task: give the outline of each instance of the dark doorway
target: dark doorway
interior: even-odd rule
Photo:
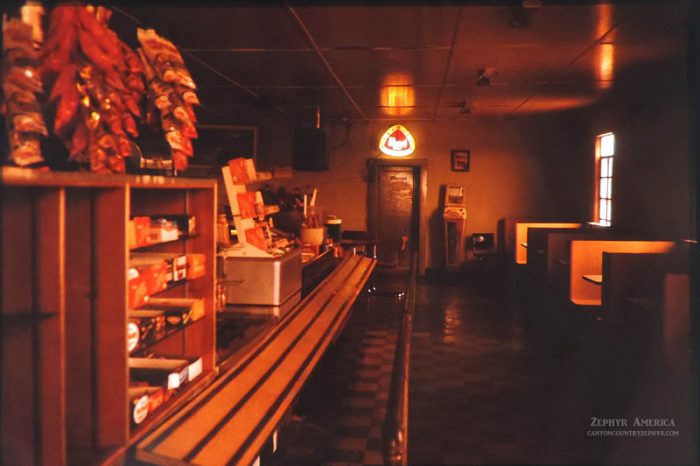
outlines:
[[[407,165],[400,163],[392,164],[387,161],[370,160],[368,164],[369,176],[368,203],[368,223],[370,234],[378,240],[377,252],[379,263],[384,266],[394,268],[400,271],[409,269],[411,253],[419,250],[421,231],[421,165]]]

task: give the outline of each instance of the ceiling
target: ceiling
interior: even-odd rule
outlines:
[[[591,104],[613,87],[619,74],[641,63],[667,60],[685,56],[688,8],[685,2],[553,5],[529,0],[536,8],[523,8],[521,2],[465,4],[343,4],[281,4],[257,6],[247,3],[237,6],[133,6],[115,8],[113,26],[120,33],[130,27],[132,37],[135,25],[154,28],[181,48],[198,87],[204,113],[220,119],[240,119],[241,112],[272,111],[294,117],[311,114],[318,104],[325,121],[355,120],[453,120],[476,115],[512,116],[570,109]],[[530,20],[529,27],[513,28],[509,24],[516,14],[525,14]],[[479,85],[479,78],[486,68],[490,85]]]

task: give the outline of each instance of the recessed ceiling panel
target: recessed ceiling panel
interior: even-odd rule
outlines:
[[[475,85],[478,80],[480,73],[484,68],[491,67],[496,69],[496,73],[492,80],[492,84],[497,85],[526,83],[554,78],[567,64],[573,60],[585,49],[587,45],[563,45],[543,46],[529,45],[527,46],[506,46],[484,49],[460,49],[455,53],[454,66],[449,80],[450,84],[463,85]],[[479,57],[483,57],[480,62]]]
[[[384,113],[389,116],[397,116],[410,114],[414,107],[434,107],[440,93],[440,87],[387,86],[387,87],[359,87],[348,89],[353,98],[363,110],[372,108],[381,107],[385,109]]]
[[[400,115],[387,114],[386,109],[381,107],[366,108],[362,109],[368,118],[374,120],[392,121],[413,120],[429,120],[433,118],[434,110],[433,106],[418,106],[409,109],[404,113]]]
[[[620,26],[616,36],[619,42],[647,43],[672,40],[680,37],[684,39],[688,29],[688,19],[690,15],[690,2],[678,1],[668,1],[651,3],[639,2],[632,2],[614,6],[614,22]]]
[[[285,7],[272,5],[257,7],[230,6],[226,7],[208,5],[204,4],[190,7],[170,6],[127,7],[123,9],[149,27],[155,28],[157,32],[171,39],[181,48],[210,49],[246,48],[283,49],[307,48],[307,42]]]
[[[517,109],[517,114],[525,114],[564,111],[588,106],[594,103],[604,95],[604,90],[599,88],[595,84],[587,88],[578,84],[570,84],[563,83],[538,86],[532,86],[531,91],[531,97],[521,106]]]
[[[478,48],[517,44],[521,45],[564,44],[591,42],[599,37],[598,29],[599,15],[596,5],[545,5],[539,8],[527,10],[531,23],[528,27],[518,28],[510,28],[510,23],[519,7],[515,6],[469,6],[464,9],[462,28],[458,40],[458,48]]]
[[[195,83],[199,89],[214,87],[229,86],[232,84],[219,74],[192,57],[186,55],[183,57],[187,67],[190,72]],[[202,58],[207,65],[209,65],[205,58]]]
[[[447,6],[412,6],[409,2],[404,5],[391,6],[379,5],[375,6],[370,4],[361,6],[335,7],[323,6],[295,7],[299,14],[320,47],[325,48],[348,47],[381,47],[404,48],[447,46],[451,44],[456,18],[457,7]]]
[[[646,45],[636,44],[612,44],[604,43],[596,45],[569,66],[559,76],[560,80],[566,82],[587,80],[598,83],[599,87],[604,88],[611,87],[623,71],[645,63],[664,62],[674,59],[682,61],[685,56],[685,49],[684,44],[676,48],[667,43],[659,42]]]
[[[319,105],[322,113],[322,119],[326,112],[344,113],[352,116],[352,114],[356,112],[341,89],[337,88],[321,88],[317,89],[311,88],[287,89],[275,88],[261,88],[256,90],[267,99],[284,107],[292,109],[312,109]]]
[[[197,56],[209,63],[228,76],[243,84],[260,86],[293,85],[310,87],[315,86],[324,86],[335,84],[334,80],[326,71],[315,52],[310,52],[251,52],[237,53],[223,52],[197,53]]]
[[[251,108],[263,108],[272,110],[277,103],[266,99],[258,99],[246,93],[239,89],[230,87],[208,87],[204,86],[199,88],[197,92],[200,100],[203,104],[215,108],[221,108],[219,107],[229,108],[233,107],[238,108],[250,107]]]
[[[441,85],[449,52],[448,50],[428,50],[418,51],[396,50],[378,52],[366,50],[337,50],[324,53],[331,65],[345,85],[379,86],[389,84],[408,84],[419,85],[428,84]]]
[[[329,63],[369,119],[432,119],[440,92],[460,9],[462,13],[450,74],[436,118],[469,118],[475,115],[524,114],[564,110],[590,104],[618,84],[624,85],[621,76],[634,76],[638,66],[651,63],[681,63],[685,59],[688,28],[688,2],[632,2],[620,4],[547,4],[528,11],[529,27],[512,28],[509,24],[520,7],[519,1],[509,5],[470,6],[444,5],[358,5],[344,6],[310,5],[294,7]],[[306,111],[320,103],[325,117],[358,119],[359,115],[317,55],[286,5],[281,2],[272,5],[219,7],[205,5],[188,7],[127,6],[124,11],[147,27],[152,27],[176,44],[263,98],[258,99],[233,86],[230,81],[184,54],[185,60],[199,88],[200,97],[209,109],[240,117],[248,106],[256,116],[277,107],[284,112]],[[111,24],[130,45],[135,45],[135,22],[120,13],[118,7]],[[487,67],[497,69],[490,86],[477,86],[480,71]],[[463,103],[468,102],[472,114],[464,113]]]

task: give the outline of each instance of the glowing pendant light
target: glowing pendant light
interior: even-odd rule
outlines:
[[[394,125],[387,130],[380,139],[379,148],[382,153],[392,157],[404,157],[413,153],[415,149],[415,145],[414,138],[406,128],[401,125]]]

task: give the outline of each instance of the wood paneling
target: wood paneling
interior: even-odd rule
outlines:
[[[65,304],[64,287],[64,222],[65,192],[59,188],[48,188],[33,190],[23,188],[15,189],[6,187],[3,191],[2,220],[2,321],[2,464],[65,464],[65,431],[61,426],[65,424],[64,372],[64,339],[63,328]]]
[[[68,445],[70,449],[89,450],[94,446],[93,429],[93,420],[95,416],[93,400],[94,380],[93,348],[94,342],[92,329],[93,325],[92,300],[93,290],[92,257],[93,229],[92,203],[93,193],[91,189],[68,189],[66,195],[66,203],[68,207],[66,211],[66,313],[65,324],[66,346],[66,401],[67,405],[66,422],[71,427],[68,431]]]
[[[66,430],[55,427],[65,425],[66,417],[65,406],[65,308],[65,191],[62,187],[43,190],[38,194],[35,209],[35,237],[34,250],[36,294],[34,310],[35,314],[52,314],[51,318],[45,319],[37,326],[34,347],[37,379],[35,383],[37,419],[40,431],[39,443],[35,448],[40,463],[44,465],[57,465],[66,464]]]
[[[197,297],[201,292],[207,306],[204,318],[153,347],[167,355],[200,355],[207,371],[148,420],[152,422],[172,413],[214,375],[214,236],[215,182],[208,180],[186,180],[155,177],[105,176],[85,174],[40,172],[3,167],[2,254],[2,464],[41,465],[90,464],[113,461],[140,433],[130,432],[127,393],[129,378],[126,343],[128,246],[127,227],[132,208],[131,196],[134,192],[133,214],[194,214],[200,219],[199,237],[151,248],[158,251],[205,253],[208,259],[206,276],[192,290],[182,283],[163,295]],[[197,192],[189,201],[189,188]]]
[[[126,188],[113,189],[96,191],[94,201],[94,234],[93,251],[94,295],[93,306],[95,341],[93,352],[96,366],[96,391],[97,405],[96,446],[101,447],[126,444],[128,436],[127,383],[128,379],[126,341],[127,278],[127,223],[129,204],[128,192]]]

